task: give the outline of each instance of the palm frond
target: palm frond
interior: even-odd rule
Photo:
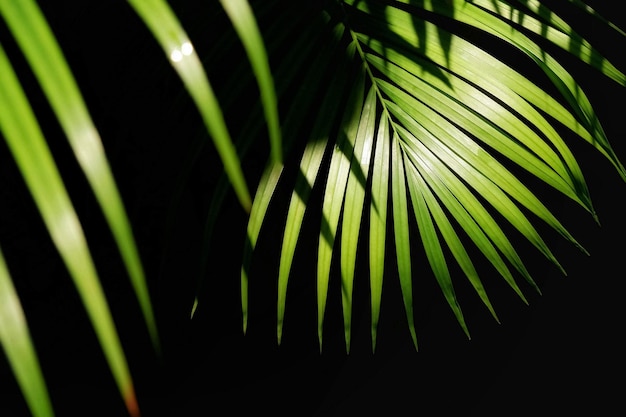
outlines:
[[[626,171],[613,151],[590,102],[575,77],[553,51],[561,50],[624,87],[626,76],[556,14],[539,1],[360,1],[326,2],[321,13],[328,16],[325,31],[341,26],[343,54],[335,61],[336,71],[351,74],[343,106],[330,121],[327,116],[284,136],[287,143],[292,135],[309,138],[307,144],[289,153],[286,165],[259,183],[261,209],[251,219],[242,269],[242,294],[246,317],[251,258],[271,197],[290,189],[292,198],[287,211],[278,276],[278,340],[281,340],[291,268],[298,244],[304,245],[300,232],[305,212],[312,203],[302,190],[322,189],[320,231],[317,241],[318,335],[321,346],[328,291],[332,291],[332,263],[337,259],[346,344],[349,351],[355,263],[363,240],[367,241],[370,271],[372,346],[375,346],[382,294],[388,224],[391,220],[399,279],[410,331],[417,348],[413,316],[414,250],[411,222],[418,225],[419,237],[434,276],[461,327],[470,335],[455,289],[451,266],[456,263],[494,318],[499,320],[470,255],[476,248],[524,302],[528,302],[516,279],[521,276],[531,288],[540,291],[513,244],[521,236],[559,270],[565,272],[537,228],[547,226],[587,254],[525,179],[527,174],[583,208],[596,217],[583,173],[567,139],[579,137],[605,156],[624,180]],[[290,45],[268,39],[270,58]],[[299,107],[312,98],[282,97],[290,106]],[[308,62],[299,71],[315,67],[315,62]],[[299,169],[289,168],[293,160],[299,161]],[[318,129],[326,134],[302,135]],[[296,171],[296,182],[285,179]],[[319,98],[320,112],[327,101]],[[314,88],[331,88],[321,83]],[[386,212],[389,200],[393,210]]]
[[[433,280],[463,333],[470,338],[471,322],[457,288],[464,278],[494,320],[499,321],[495,302],[482,275],[491,272],[527,304],[526,289],[542,292],[522,257],[521,244],[537,252],[540,258],[566,274],[545,235],[551,232],[587,253],[552,209],[550,197],[563,198],[598,221],[583,172],[571,142],[575,140],[602,154],[625,181],[626,171],[610,142],[571,62],[584,65],[624,89],[626,75],[560,15],[553,2],[534,0],[329,0],[314,2],[223,0],[213,6],[226,14],[208,57],[200,57],[189,33],[165,0],[132,0],[128,2],[166,55],[163,61],[172,66],[201,118],[202,139],[212,140],[224,169],[212,196],[205,224],[202,269],[215,261],[209,243],[230,187],[248,216],[240,272],[243,332],[249,331],[254,294],[247,293],[255,277],[254,257],[269,219],[278,219],[281,235],[263,242],[280,246],[276,275],[276,335],[279,344],[286,338],[291,286],[308,277],[292,276],[299,256],[312,256],[318,264],[310,272],[317,309],[316,328],[320,352],[325,342],[325,321],[340,311],[346,351],[354,344],[355,288],[369,286],[370,333],[372,350],[376,349],[385,283],[396,279],[411,341],[418,349],[417,290],[424,280]],[[75,284],[130,415],[140,415],[131,375],[78,215],[23,88],[4,50],[0,50],[0,129],[41,217]],[[77,84],[50,28],[34,0],[0,0],[0,13],[42,89],[99,204],[122,257],[155,348],[159,349],[159,337],[137,248],[105,151]],[[10,272],[0,252],[0,341],[32,413],[38,417],[54,414]],[[625,39],[626,33],[580,0],[571,0],[558,7],[571,7]],[[244,59],[223,71],[221,60],[237,45],[243,47]],[[199,277],[192,317],[198,304],[203,277]],[[194,162],[179,176],[184,184]],[[268,154],[254,153],[267,141]],[[204,144],[190,150],[191,162]],[[217,68],[218,82],[208,75]],[[242,110],[241,102],[254,104]],[[248,187],[256,187],[253,199]]]

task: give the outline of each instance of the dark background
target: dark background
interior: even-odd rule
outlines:
[[[294,276],[303,276],[289,297],[282,346],[276,344],[274,324],[273,273],[277,251],[270,246],[256,254],[249,333],[242,336],[239,300],[239,261],[245,216],[230,194],[212,241],[209,263],[214,270],[207,279],[196,318],[190,323],[188,316],[202,249],[205,210],[220,167],[209,147],[200,151],[194,165],[187,162],[202,125],[155,42],[124,2],[95,5],[87,2],[60,1],[42,6],[68,58],[102,137],[129,211],[155,303],[163,344],[163,360],[156,360],[110,236],[65,143],[64,138],[4,26],[0,22],[0,40],[9,53],[34,103],[83,223],[134,374],[140,405],[146,416],[169,416],[249,413],[308,416],[338,416],[381,413],[385,415],[506,415],[538,412],[566,414],[574,411],[594,415],[623,414],[624,358],[622,293],[625,220],[622,200],[626,186],[603,156],[573,137],[568,140],[585,173],[601,226],[575,204],[555,199],[553,209],[570,232],[590,253],[589,257],[548,231],[546,240],[569,275],[565,276],[520,241],[523,258],[540,286],[542,296],[521,285],[530,303],[526,305],[496,277],[483,277],[502,324],[497,324],[462,283],[459,290],[472,338],[468,341],[434,284],[423,284],[416,313],[419,352],[415,352],[407,329],[397,284],[387,280],[376,353],[370,350],[366,291],[356,283],[355,325],[350,356],[344,352],[338,291],[330,295],[323,354],[318,351],[312,281],[313,261],[301,250]],[[46,234],[4,143],[0,145],[0,243],[25,308],[58,416],[123,416],[124,409],[72,284]],[[625,90],[576,63],[571,70],[579,76],[619,157],[626,161],[624,110]],[[27,411],[4,358],[0,360],[0,417],[21,417]],[[584,28],[607,56],[614,58],[620,69],[626,69],[622,50],[614,49],[618,37],[588,26]],[[613,21],[625,23],[615,1],[589,2]],[[181,19],[193,27],[201,18],[179,3]],[[274,226],[267,226],[259,243],[272,242]],[[180,172],[192,165],[191,178],[180,185]],[[251,162],[251,171],[262,165],[262,158]],[[210,44],[210,39],[199,39],[197,49]],[[179,195],[180,205],[170,204]]]

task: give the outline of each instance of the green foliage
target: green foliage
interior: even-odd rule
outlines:
[[[416,349],[414,280],[434,278],[464,333],[471,334],[455,288],[459,274],[464,276],[495,320],[497,315],[475,263],[480,255],[525,303],[526,299],[518,279],[540,291],[514,244],[522,240],[565,273],[541,234],[550,229],[586,253],[536,191],[537,184],[596,216],[582,170],[567,140],[578,138],[605,157],[624,180],[626,172],[608,139],[580,82],[567,64],[580,61],[623,89],[626,76],[560,16],[559,12],[578,10],[579,17],[602,25],[624,40],[625,33],[581,1],[558,6],[546,1],[466,0],[331,0],[316,2],[222,0],[208,19],[219,29],[209,32],[213,55],[199,57],[195,43],[199,28],[185,27],[165,0],[128,1],[164,53],[163,61],[172,66],[204,123],[204,131],[223,165],[221,181],[213,191],[205,229],[204,265],[221,262],[210,257],[209,244],[226,195],[232,188],[246,217],[245,240],[242,244],[241,289],[243,332],[249,328],[250,281],[255,279],[253,261],[264,225],[272,218],[281,217],[277,281],[277,341],[281,343],[294,261],[300,247],[312,248],[316,261],[317,336],[322,350],[329,292],[340,290],[346,351],[350,351],[354,286],[360,264],[367,264],[372,351],[376,346],[384,280],[398,278],[409,331]],[[74,281],[130,415],[140,415],[128,363],[76,211],[45,137],[8,55],[0,49],[0,130],[51,237]],[[0,14],[38,81],[103,212],[129,276],[155,350],[160,351],[159,333],[132,229],[97,130],[56,38],[34,0],[0,0]],[[52,415],[52,409],[19,299],[0,253],[0,340],[34,417]],[[266,166],[258,172],[246,169],[246,163],[255,162],[251,149],[268,148]],[[240,45],[248,58],[222,64],[219,56],[234,45]],[[203,302],[201,275],[191,313]],[[307,221],[315,221],[315,237],[303,232]],[[250,112],[239,109],[241,102],[253,102]],[[428,264],[416,264],[418,252]]]

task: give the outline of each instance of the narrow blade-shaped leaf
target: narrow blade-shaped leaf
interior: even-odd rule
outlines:
[[[400,285],[409,329],[416,351],[418,347],[413,314],[412,264],[411,257],[410,229],[408,211],[407,190],[404,163],[404,158],[400,146],[398,137],[394,134],[391,146],[391,180],[392,202],[393,225],[397,263]]]
[[[441,158],[449,162],[451,166],[471,166],[472,171],[479,172],[487,178],[498,188],[522,204],[584,252],[585,250],[538,199],[512,175],[484,150],[479,147],[475,148],[471,145],[469,150],[463,146],[453,146],[458,139],[463,140],[467,139],[462,131],[451,125],[447,125],[446,121],[424,107],[425,113],[430,116],[426,118],[413,118],[394,103],[389,103],[389,108],[403,123],[403,128],[414,132],[414,136],[419,136],[416,131],[428,130],[431,134],[420,136],[430,149],[439,154]],[[415,103],[414,111],[419,107],[420,103]],[[424,121],[422,126],[417,121],[418,119]],[[476,183],[477,188],[482,188],[483,185]],[[439,153],[440,149],[444,153]]]
[[[129,0],[129,3],[143,20],[164,51],[182,80],[189,93],[194,101],[218,151],[235,192],[244,210],[249,213],[251,205],[251,198],[238,156],[225,121],[222,110],[191,41],[180,23],[167,3],[162,0]]]
[[[35,2],[28,0],[17,2],[2,0],[0,4],[0,12],[5,18],[43,89],[69,141],[71,147],[94,193],[107,221],[124,262],[143,313],[145,321],[155,349],[160,350],[156,324],[142,265],[126,212],[105,154],[99,134],[92,121],[75,80],[50,28]]]
[[[1,251],[0,252],[0,346],[2,346],[11,367],[33,417],[50,417],[54,416],[52,405],[35,349],[33,345],[28,326],[18,295],[11,280],[10,275]]]
[[[248,298],[249,271],[252,255],[268,208],[284,167],[281,163],[276,163],[272,162],[266,166],[256,193],[250,214],[247,229],[246,244],[244,248],[242,265],[241,270],[241,294],[243,329],[245,335],[248,323],[248,309],[249,305]]]
[[[457,299],[451,277],[436,228],[431,215],[430,207],[436,204],[431,194],[426,191],[427,185],[415,169],[406,167],[408,187],[418,227],[425,252],[432,270],[445,298],[462,328],[468,337],[470,337],[463,314]],[[409,165],[405,155],[405,166]]]
[[[282,144],[276,94],[272,74],[263,40],[255,19],[253,11],[246,0],[220,0],[221,3],[231,20],[245,48],[258,81],[261,96],[268,126],[272,155],[275,162],[282,162]]]
[[[350,171],[345,193],[343,214],[341,230],[341,256],[340,263],[344,325],[346,337],[346,345],[349,349],[351,336],[352,308],[352,297],[354,282],[354,276],[357,259],[357,253],[365,195],[371,155],[376,132],[376,89],[371,87],[365,99],[358,130],[354,141]]]
[[[318,335],[321,335],[329,281],[334,244],[343,206],[345,191],[348,182],[351,158],[348,152],[352,151],[354,140],[358,127],[365,94],[365,87],[364,70],[361,68],[352,86],[352,91],[347,103],[338,134],[337,141],[333,150],[324,193],[324,199],[322,205],[322,226],[319,237],[317,278],[318,286]],[[348,352],[350,345],[345,345]]]
[[[443,165],[438,165],[436,169],[432,168],[436,161],[423,152],[418,156],[416,152],[409,147],[405,147],[406,154],[420,172],[438,198],[481,251],[525,303],[527,302],[504,261],[499,254],[498,250],[505,254],[507,258],[529,282],[534,282],[510,243],[477,198]],[[491,309],[484,290],[477,277],[468,273],[468,277],[479,294],[496,319],[495,312]],[[426,159],[420,164],[414,161],[419,159]],[[465,203],[468,199],[470,203]]]
[[[416,188],[424,195],[424,199],[427,203],[430,213],[447,245],[450,251],[467,277],[477,293],[494,318],[498,321],[497,316],[483,286],[476,270],[458,234],[447,215],[445,213],[437,197],[441,196],[441,189],[437,181],[438,177],[429,171],[440,171],[434,168],[430,161],[421,159],[415,152],[406,152],[407,158],[416,171],[412,174],[416,184]],[[462,319],[462,315],[460,315],[460,307],[457,306],[456,298],[453,292],[451,294],[451,300],[458,309],[457,315]],[[481,231],[474,229],[472,230],[479,235],[471,238],[480,241],[483,236]],[[498,254],[489,253],[496,259],[500,258]],[[448,203],[447,209],[452,200],[443,200]]]
[[[91,321],[110,368],[130,414],[134,416],[139,415],[133,384],[123,350],[80,223],[66,190],[59,172],[34,115],[16,76],[3,50],[0,48],[0,71],[3,75],[0,79],[0,107],[4,109],[0,114],[0,128],[11,152],[40,213],[45,225],[73,280]]]
[[[371,192],[370,222],[369,253],[371,320],[371,335],[372,351],[375,351],[382,296],[382,290],[385,267],[388,194],[389,190],[390,156],[390,146],[391,140],[388,117],[380,117],[373,160]]]

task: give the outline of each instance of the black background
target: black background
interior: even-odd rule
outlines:
[[[367,295],[357,282],[356,315],[351,354],[345,355],[338,294],[331,294],[323,354],[318,352],[312,284],[305,279],[315,266],[304,255],[295,272],[305,278],[288,302],[283,341],[280,347],[275,342],[272,261],[276,249],[262,249],[255,260],[261,270],[253,285],[249,332],[242,336],[239,307],[239,258],[245,217],[231,195],[226,203],[230,207],[219,221],[209,263],[214,269],[204,288],[196,319],[189,323],[188,312],[202,244],[203,212],[219,166],[206,148],[183,189],[177,183],[182,167],[189,166],[186,151],[202,125],[186,99],[159,48],[127,5],[61,1],[42,6],[70,62],[104,142],[132,220],[156,306],[164,352],[162,362],[155,358],[109,234],[59,131],[24,62],[20,60],[6,28],[0,23],[0,40],[11,56],[41,119],[81,217],[127,352],[141,407],[146,416],[170,416],[251,413],[306,416],[397,415],[511,415],[538,412],[566,414],[618,415],[624,413],[623,309],[622,292],[625,221],[623,201],[626,185],[603,157],[575,139],[569,141],[585,173],[601,226],[574,204],[556,199],[555,213],[590,254],[588,258],[558,236],[548,233],[546,240],[569,275],[565,276],[533,251],[520,246],[530,270],[542,289],[541,296],[522,286],[530,301],[528,306],[496,278],[484,277],[502,324],[497,324],[467,290],[459,289],[472,338],[468,341],[435,286],[424,286],[416,312],[419,352],[415,352],[406,325],[397,284],[387,282],[376,354],[371,353],[366,305]],[[4,144],[2,144],[0,242],[25,308],[58,416],[123,416],[125,411],[71,283],[47,236]],[[624,89],[577,64],[571,70],[579,76],[619,157],[625,159]],[[20,417],[26,408],[4,358],[0,363],[0,417]],[[585,27],[602,52],[615,59],[620,69],[626,69],[622,50],[614,50],[616,36]],[[618,23],[625,21],[615,2],[589,2]],[[196,24],[199,18],[180,5],[183,23]],[[169,203],[178,191],[182,196],[180,205],[172,208]],[[272,226],[263,233],[261,242],[272,242]],[[171,230],[164,227],[173,208],[175,215]]]

